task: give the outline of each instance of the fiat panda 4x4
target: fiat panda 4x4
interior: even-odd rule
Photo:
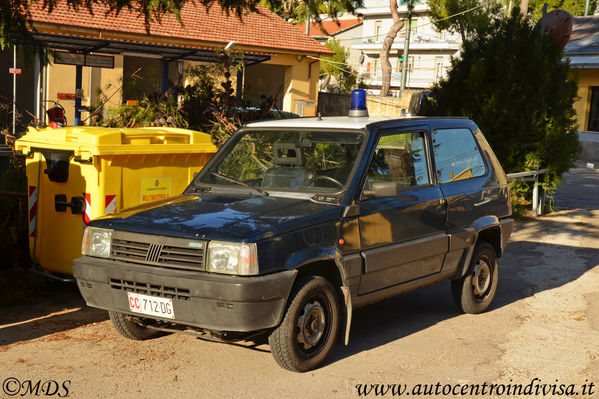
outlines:
[[[184,329],[208,338],[223,341],[243,340],[258,334],[267,334],[271,352],[279,365],[295,372],[317,368],[330,352],[338,336],[348,342],[353,309],[444,280],[451,280],[453,298],[460,311],[477,314],[488,309],[495,295],[499,277],[497,260],[502,254],[513,228],[508,184],[502,168],[475,122],[464,118],[386,118],[365,116],[364,99],[356,92],[349,117],[304,118],[251,123],[240,129],[197,175],[181,195],[121,211],[91,222],[84,234],[81,257],[74,261],[74,275],[87,305],[107,310],[116,329],[127,338],[141,340]]]

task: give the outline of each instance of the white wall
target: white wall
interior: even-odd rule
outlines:
[[[442,76],[445,76],[450,63],[451,56],[457,55],[461,42],[459,35],[453,35],[446,32],[437,32],[427,15],[428,5],[420,3],[415,9],[412,20],[417,20],[411,31],[409,55],[413,62],[412,67],[408,74],[407,87],[414,88],[428,88]],[[393,23],[389,9],[388,3],[380,0],[365,0],[363,13],[364,19],[362,37],[354,39],[352,46],[352,51],[358,53],[364,53],[366,60],[359,70],[365,83],[372,87],[372,92],[378,92],[378,87],[381,83],[381,71],[379,59],[383,41]],[[393,68],[391,87],[399,88],[401,81],[401,66],[398,70],[398,57],[403,54],[405,35],[405,27],[397,36],[390,52],[390,60]],[[407,16],[405,6],[399,8],[400,15]],[[375,38],[375,28],[380,23],[380,35]],[[370,62],[370,72],[368,67]]]

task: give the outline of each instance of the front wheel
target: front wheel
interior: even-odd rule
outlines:
[[[119,312],[109,311],[109,316],[113,325],[118,332],[125,337],[132,340],[146,340],[166,335],[166,333],[161,331],[149,328],[143,325],[139,318],[127,315]]]
[[[494,249],[488,242],[482,241],[476,245],[469,270],[465,276],[460,279],[452,280],[452,292],[455,303],[459,310],[465,313],[477,314],[486,311],[489,307],[495,296],[498,280],[498,272],[497,257]]]
[[[311,276],[306,278],[300,278],[296,283],[290,297],[290,302],[282,322],[269,336],[269,343],[273,357],[280,366],[291,371],[303,372],[315,369],[321,364],[332,350],[338,330],[340,318],[339,303],[338,296],[330,282],[321,276]]]

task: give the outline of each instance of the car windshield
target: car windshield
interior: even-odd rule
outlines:
[[[339,192],[344,188],[348,180],[365,137],[362,132],[296,131],[245,131],[226,155],[219,157],[210,169],[204,171],[196,184],[236,186],[250,188],[258,193],[278,191],[287,191],[311,193],[320,193]]]

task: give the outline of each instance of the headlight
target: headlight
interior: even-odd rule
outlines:
[[[112,230],[92,227],[86,227],[83,238],[81,251],[83,255],[107,258],[110,256],[111,248],[111,244]]]
[[[259,268],[258,269],[257,249],[255,243],[247,244],[232,243],[226,242],[211,241],[208,246],[208,260],[206,270],[212,272],[242,275],[254,275],[258,274]]]

